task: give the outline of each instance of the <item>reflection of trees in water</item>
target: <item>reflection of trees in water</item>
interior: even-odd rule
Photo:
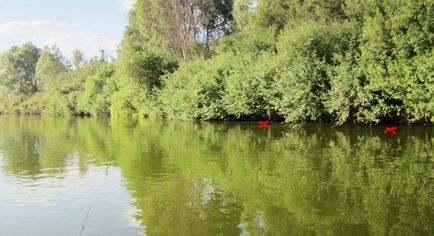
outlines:
[[[239,220],[240,208],[233,195],[223,191],[215,187],[208,180],[188,180],[180,178],[179,179],[166,181],[160,185],[154,185],[151,181],[143,182],[145,185],[136,186],[134,185],[141,182],[132,181],[130,183],[129,188],[136,188],[146,189],[143,191],[136,192],[132,195],[137,199],[135,203],[137,207],[141,209],[141,219],[149,235],[203,235],[204,232],[210,235],[239,235],[241,231],[236,224]]]
[[[333,129],[316,126],[285,132],[274,130],[271,139],[265,133],[238,125],[230,125],[184,124],[175,122],[162,125],[138,125],[146,130],[147,141],[152,140],[162,156],[164,167],[173,169],[164,173],[179,173],[179,178],[188,180],[213,179],[224,193],[233,193],[242,211],[239,219],[232,222],[233,226],[241,224],[243,229],[255,235],[267,234],[271,235],[312,234],[324,233],[335,234],[386,234],[394,232],[398,229],[417,234],[425,234],[433,230],[434,225],[427,220],[432,218],[433,202],[428,196],[432,196],[433,191],[432,174],[432,142],[427,129],[416,129],[408,134],[404,129],[402,135],[392,140],[384,137],[381,129],[368,129],[364,127],[354,127],[348,131],[348,127]],[[182,204],[167,200],[161,205],[174,204]],[[174,186],[172,194],[176,195],[177,190]],[[169,217],[173,213],[168,212],[164,217]],[[162,195],[171,194],[156,194],[155,199]],[[133,183],[135,178],[126,178]],[[185,193],[191,193],[192,189],[187,189]],[[150,210],[155,213],[160,210]],[[145,224],[151,220],[144,220]]]
[[[4,168],[15,174],[25,171],[36,175],[48,167],[57,167],[58,172],[64,168],[71,153],[78,153],[80,166],[84,172],[86,164],[115,165],[121,169],[128,189],[141,213],[135,217],[141,220],[149,235],[202,235],[205,231],[209,235],[239,235],[243,230],[253,235],[299,235],[320,234],[343,235],[428,234],[434,231],[433,214],[434,209],[433,160],[433,128],[416,128],[399,130],[399,136],[384,136],[381,128],[369,128],[357,126],[345,126],[334,128],[318,125],[308,125],[302,128],[282,130],[274,127],[270,132],[235,123],[217,124],[151,120],[128,121],[114,119],[110,120],[78,119],[73,121],[44,119],[22,120],[2,117],[0,137],[5,155]]]
[[[136,200],[135,204],[141,211],[139,218],[143,223],[148,235],[201,235],[205,232],[210,235],[238,235],[242,232],[238,226],[240,207],[232,193],[221,190],[214,180],[202,175],[196,177],[194,168],[200,168],[204,167],[200,161],[200,150],[193,154],[194,148],[184,134],[189,132],[194,132],[195,128],[163,122],[163,123],[145,121],[132,129],[124,129],[120,124],[113,124],[113,130],[126,143],[117,152],[124,154],[124,158],[118,158],[117,162],[127,181],[127,187]],[[189,163],[194,165],[184,171],[184,165]],[[189,158],[195,158],[199,160],[193,161]]]
[[[72,137],[69,131],[71,127],[68,119],[47,118],[43,119],[39,117],[17,117],[3,116],[0,120],[0,148],[4,153],[3,169],[8,172],[23,176],[35,176],[39,174],[54,174],[63,172],[67,159],[71,154],[71,148],[70,141]]]

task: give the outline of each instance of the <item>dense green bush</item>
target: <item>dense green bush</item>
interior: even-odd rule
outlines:
[[[113,80],[113,75],[115,71],[114,65],[110,64],[106,64],[99,67],[95,74],[87,78],[84,86],[84,90],[78,94],[77,99],[77,112],[84,114],[91,114],[95,115],[102,114],[110,114],[111,99],[111,95],[116,91],[116,86]]]
[[[158,106],[160,106],[162,111],[162,115],[171,118],[191,119],[192,118],[211,119],[224,118],[226,114],[224,113],[222,101],[221,97],[224,90],[223,80],[230,61],[220,60],[217,64],[201,59],[181,66],[176,72],[163,78],[163,89],[159,90],[158,95]]]
[[[324,114],[323,100],[325,100],[325,96],[330,87],[329,79],[327,76],[327,63],[331,60],[332,56],[335,39],[327,27],[321,24],[313,22],[305,22],[292,29],[285,30],[279,38],[278,47],[278,54],[276,58],[279,65],[279,74],[276,81],[276,88],[278,92],[278,96],[274,98],[274,102],[276,109],[281,116],[285,117],[286,121],[292,122],[313,120],[314,121],[319,120]]]

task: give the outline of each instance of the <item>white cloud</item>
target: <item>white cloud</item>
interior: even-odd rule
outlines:
[[[14,45],[20,45],[25,42],[30,41],[38,47],[42,47],[46,45],[57,45],[65,56],[69,58],[71,57],[73,49],[77,48],[83,51],[88,58],[99,54],[100,49],[104,49],[108,55],[116,56],[116,52],[118,41],[105,36],[98,35],[86,29],[80,25],[61,22],[42,21],[26,22],[8,22],[0,25],[0,51],[4,51]]]
[[[135,0],[116,0],[117,2],[124,10],[129,11],[132,7],[134,3]]]

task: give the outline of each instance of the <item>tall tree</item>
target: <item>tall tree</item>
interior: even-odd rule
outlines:
[[[104,49],[100,49],[99,61],[103,63],[105,63],[107,61],[107,57],[105,53],[105,50]]]
[[[234,4],[233,0],[205,0],[201,1],[199,7],[200,11],[200,20],[199,39],[202,43],[204,49],[204,53],[206,57],[210,57],[212,53],[212,45],[214,41],[223,35],[227,35],[231,33],[232,29],[230,24],[233,19],[232,13]]]
[[[4,86],[9,90],[21,96],[29,96],[35,93],[38,89],[38,84],[36,75],[35,71],[37,62],[39,58],[40,54],[40,50],[31,43],[26,43],[21,47],[12,47],[6,52],[2,55],[2,60],[0,60],[0,83]]]
[[[42,51],[36,66],[36,76],[38,80],[38,90],[46,90],[50,88],[54,82],[67,73],[69,69],[69,65],[65,58],[57,47],[55,46],[50,48],[45,46]]]
[[[233,0],[142,0],[138,0],[133,11],[137,20],[136,27],[145,41],[150,45],[154,45],[162,51],[171,53],[182,59],[190,59],[198,55],[210,56],[211,42],[223,35],[231,32],[230,22],[232,19]]]
[[[238,31],[239,30],[243,30],[250,22],[253,16],[257,6],[258,2],[258,0],[237,0],[234,5],[233,9],[233,13],[234,23]]]
[[[78,49],[74,49],[73,51],[73,55],[72,62],[75,70],[76,69],[77,69],[81,67],[85,61],[84,56],[84,54]]]

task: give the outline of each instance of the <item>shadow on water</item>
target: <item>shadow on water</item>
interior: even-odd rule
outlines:
[[[384,126],[371,127],[351,125],[335,126],[320,124],[307,124],[301,127],[288,127],[271,123],[271,129],[258,129],[257,122],[188,122],[146,119],[142,120],[1,116],[0,121],[1,173],[31,181],[40,177],[55,178],[72,166],[77,167],[81,175],[91,172],[93,167],[107,166],[119,169],[134,206],[139,211],[129,216],[140,223],[147,235],[207,235],[239,235],[243,233],[254,235],[428,235],[434,233],[434,158],[434,127],[399,126],[397,136],[383,133]],[[104,224],[99,227],[104,232]]]

